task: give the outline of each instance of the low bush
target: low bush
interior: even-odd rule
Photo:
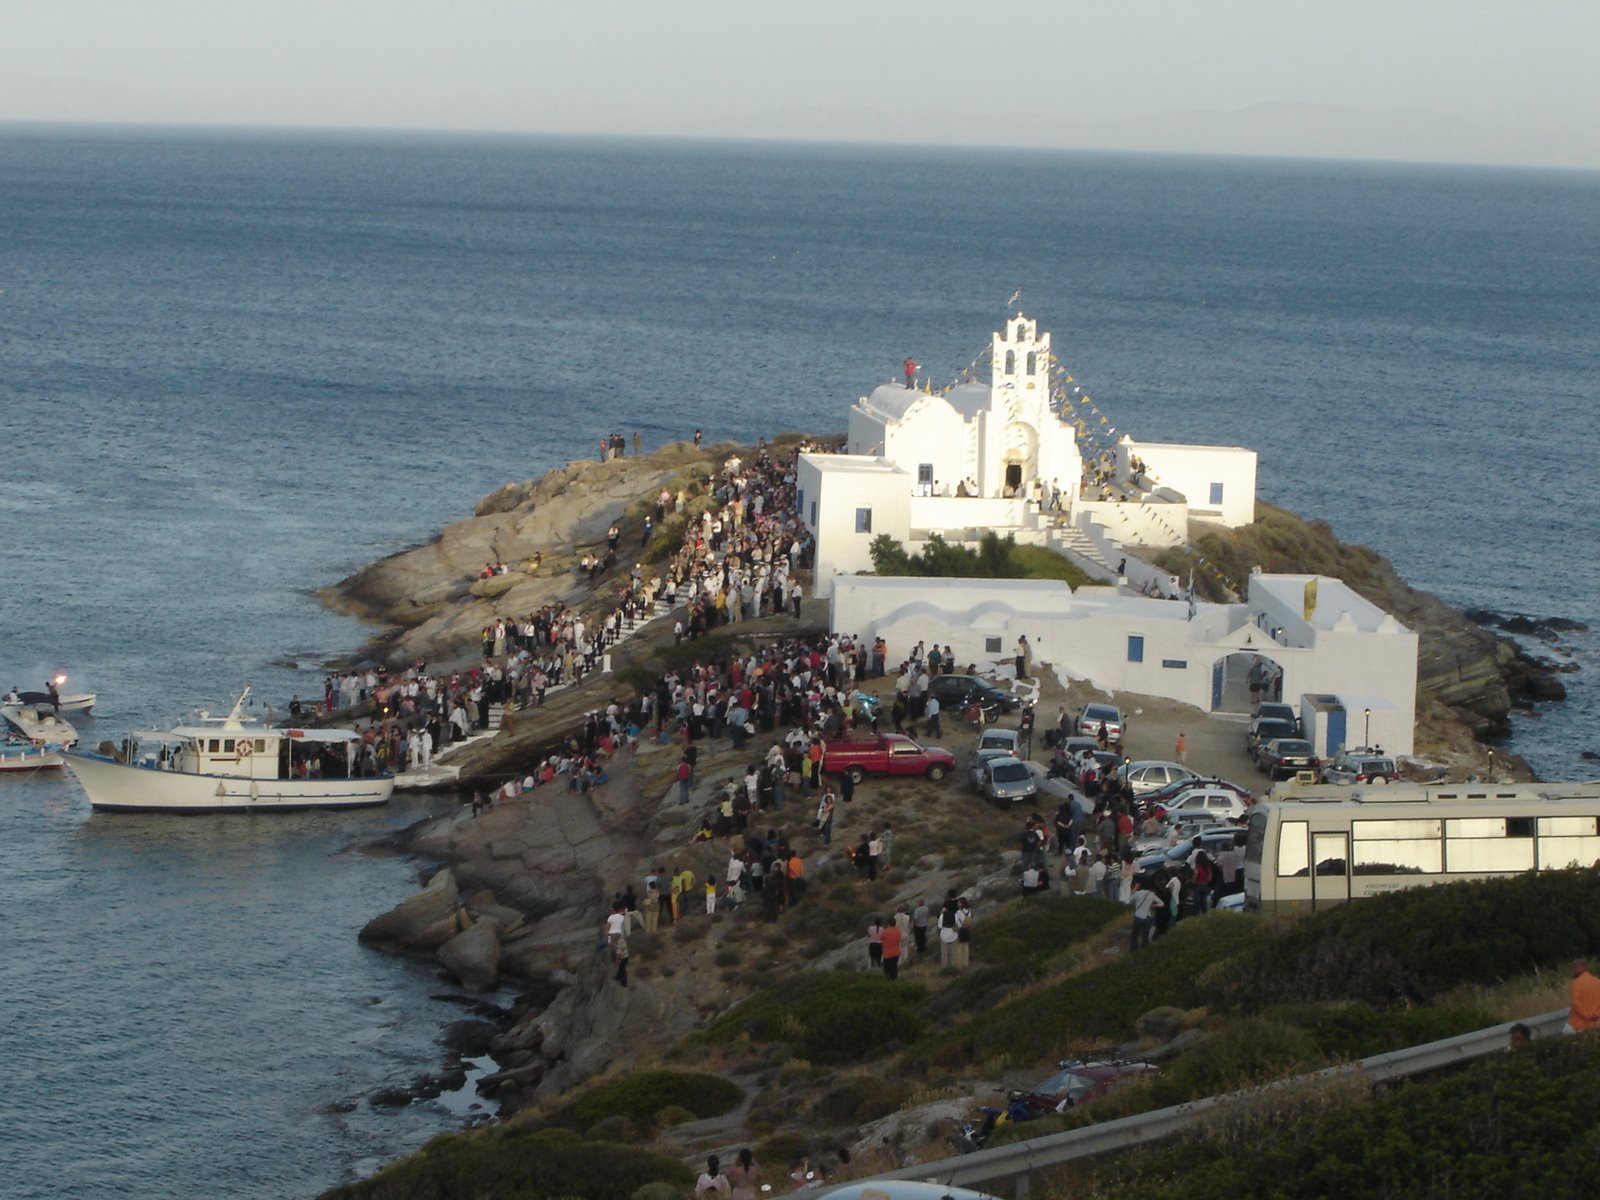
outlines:
[[[1040,898],[1010,903],[976,927],[972,953],[977,969],[958,978],[943,994],[953,997],[958,1008],[970,1009],[997,988],[1020,985],[1042,978],[1050,961],[1073,945],[1105,930],[1107,926],[1128,919],[1128,907],[1114,902],[1095,899]]]
[[[1263,1013],[1266,1018],[1300,1027],[1312,1038],[1321,1054],[1329,1059],[1354,1060],[1452,1037],[1500,1023],[1496,1015],[1483,1009],[1466,1007],[1374,1009],[1361,1003],[1278,1006]]]
[[[645,1122],[653,1122],[657,1114],[672,1105],[685,1109],[696,1119],[720,1115],[735,1108],[744,1098],[743,1089],[731,1081],[712,1075],[661,1070],[639,1071],[617,1080],[588,1088],[550,1116],[551,1124],[574,1129],[587,1129],[606,1117],[622,1116]]]
[[[1059,1056],[1064,1048],[1089,1039],[1119,1040],[1133,1034],[1136,1017],[1158,1005],[1191,1008],[1203,1003],[1197,978],[1209,965],[1229,959],[1267,941],[1271,932],[1261,920],[1244,914],[1217,913],[1183,922],[1146,949],[1120,957],[1104,965],[1016,997],[948,1033],[934,1036],[910,1050],[907,1065],[922,1063],[955,1066],[971,1062],[1027,1064]]]
[[[323,1200],[414,1200],[418,1197],[454,1198],[500,1196],[531,1200],[579,1195],[591,1200],[629,1200],[638,1188],[657,1181],[686,1191],[693,1184],[693,1173],[678,1160],[630,1146],[569,1140],[544,1133],[495,1130],[436,1138],[420,1151],[389,1166],[370,1179],[326,1192]]]
[[[757,1042],[783,1041],[792,1044],[796,1054],[814,1063],[860,1062],[883,1055],[888,1044],[911,1041],[921,1035],[923,1026],[918,1011],[927,994],[921,986],[903,981],[891,981],[876,973],[846,971],[807,974],[766,986],[712,1023],[701,1037],[710,1044],[726,1044],[744,1033]]]
[[[1193,1136],[1132,1155],[1088,1165],[1074,1175],[1074,1191],[1114,1200],[1234,1200],[1350,1196],[1460,1197],[1464,1196],[1543,1197],[1589,1195],[1600,1136],[1600,1038],[1558,1038],[1399,1087],[1373,1100],[1252,1125],[1248,1154],[1224,1137]]]
[[[1508,878],[1413,888],[1344,905],[1303,920],[1207,980],[1214,999],[1249,1009],[1287,1002],[1358,1001],[1377,1007],[1426,1001],[1460,983],[1486,984],[1541,968],[1552,967],[1600,948],[1600,871],[1592,868],[1532,873]]]
[[[897,1111],[906,1101],[910,1093],[910,1087],[903,1082],[874,1077],[856,1076],[844,1080],[819,1097],[815,1105],[815,1114],[823,1124],[840,1125],[867,1122]]]

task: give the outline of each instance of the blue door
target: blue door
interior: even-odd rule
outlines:
[[[1219,659],[1214,665],[1212,675],[1212,692],[1211,707],[1213,711],[1221,707],[1223,695],[1225,677],[1226,659]]]
[[[1328,710],[1327,719],[1327,757],[1335,757],[1345,748],[1347,731],[1347,710],[1341,705]]]

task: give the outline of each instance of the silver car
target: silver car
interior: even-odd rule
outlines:
[[[983,765],[984,777],[980,791],[985,800],[999,807],[1010,807],[1019,803],[1031,803],[1037,796],[1038,788],[1033,772],[1027,763],[1014,757],[1006,756],[987,760]]]

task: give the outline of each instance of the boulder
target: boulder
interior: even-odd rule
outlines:
[[[491,599],[508,592],[522,582],[523,578],[513,574],[504,574],[476,580],[470,584],[469,590],[472,595],[480,598]]]
[[[439,947],[434,958],[466,987],[476,990],[488,990],[497,984],[500,958],[500,944],[498,931],[493,921],[480,920]]]
[[[448,868],[434,875],[423,890],[409,897],[394,908],[368,922],[359,935],[361,940],[413,953],[436,950],[457,935],[456,918],[459,898],[455,878]]]
[[[489,1021],[468,1018],[452,1022],[445,1027],[441,1040],[446,1047],[468,1057],[479,1057],[489,1052],[491,1042],[500,1032],[497,1026]]]

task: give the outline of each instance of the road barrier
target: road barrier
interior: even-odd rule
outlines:
[[[945,1186],[975,1188],[1010,1180],[1016,1200],[1025,1200],[1034,1172],[1089,1157],[1135,1148],[1188,1130],[1210,1114],[1231,1103],[1258,1096],[1276,1087],[1289,1087],[1318,1079],[1360,1074],[1374,1083],[1396,1080],[1479,1059],[1507,1049],[1513,1021],[1454,1037],[1379,1055],[1262,1087],[1211,1097],[1089,1126],[879,1174],[873,1179],[921,1181]],[[1565,1009],[1521,1021],[1537,1038],[1557,1033],[1567,1019]]]

